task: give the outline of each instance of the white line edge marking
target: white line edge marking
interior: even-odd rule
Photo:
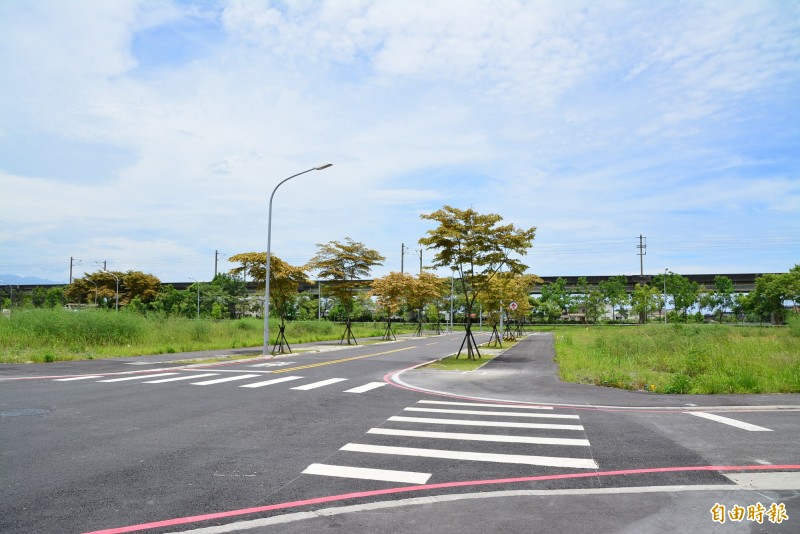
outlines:
[[[399,376],[409,371],[414,370],[421,366],[436,360],[432,360],[393,373],[389,376],[389,380],[396,385],[414,391],[450,397],[468,398],[473,400],[509,404],[525,405],[534,404],[541,404],[563,408],[594,409],[603,409],[621,411],[637,411],[670,412],[679,411],[687,413],[692,413],[686,410],[686,406],[635,406],[592,404],[558,403],[543,401],[522,401],[511,399],[504,399],[455,394],[451,392],[415,386],[403,381]],[[785,405],[708,406],[701,408],[706,411],[725,412],[733,412],[756,411],[760,412],[771,411],[800,411],[800,405]]]
[[[391,416],[388,421],[453,425],[472,426],[495,427],[518,428],[541,429],[569,430],[584,431],[583,425],[574,425],[542,423],[505,422],[452,419],[425,418],[398,416]]]
[[[239,386],[245,388],[256,388],[270,385],[285,382],[304,378],[301,376],[286,376],[284,377],[278,378],[265,381],[252,383]]]
[[[326,386],[332,384],[348,380],[344,378],[332,378],[326,380],[315,382],[301,386],[298,386],[290,389],[297,390],[306,391],[308,390]]]
[[[693,411],[691,412],[683,412],[688,414],[735,427],[749,431],[773,431],[770,429],[759,426],[714,414],[703,412],[697,412]]]
[[[444,459],[463,461],[473,461],[558,467],[584,469],[597,469],[598,465],[593,459],[504,454],[492,453],[483,453],[468,451],[429,449],[389,446],[382,446],[352,443],[348,443],[340,449],[341,451],[369,453]]]
[[[569,489],[537,490],[516,490],[489,492],[462,493],[410,498],[409,499],[380,501],[354,505],[326,508],[309,512],[298,512],[257,519],[241,521],[224,525],[181,531],[184,534],[220,534],[241,531],[311,519],[368,511],[423,505],[427,505],[467,500],[518,497],[539,497],[593,495],[604,495],[611,496],[633,494],[686,492],[725,492],[752,491],[751,488],[733,485],[696,485],[694,486],[661,486]]]
[[[372,428],[366,432],[372,434],[440,439],[495,442],[508,443],[521,443],[547,445],[590,446],[589,441],[585,439],[565,438],[554,438],[527,436],[519,436],[488,434],[458,433],[406,430],[378,428]]]
[[[301,473],[315,475],[345,478],[350,478],[381,481],[416,484],[425,484],[433,474],[427,473],[379,469],[342,466],[325,464],[311,464]]]

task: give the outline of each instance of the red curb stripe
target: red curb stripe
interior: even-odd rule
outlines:
[[[800,470],[800,464],[780,465],[713,466],[690,466],[608,471],[592,473],[574,473],[488,480],[463,481],[392,488],[327,496],[270,505],[199,515],[89,532],[88,534],[118,534],[179,525],[265,512],[339,501],[385,495],[461,487],[518,483],[583,478],[598,476],[607,477],[659,473],[701,471],[755,471]]]

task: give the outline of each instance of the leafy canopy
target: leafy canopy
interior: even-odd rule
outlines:
[[[512,224],[501,224],[502,218],[499,214],[480,214],[472,209],[462,210],[446,205],[441,209],[429,214],[420,215],[422,219],[438,222],[438,227],[427,231],[427,236],[418,241],[427,248],[436,250],[433,260],[434,267],[447,267],[457,272],[461,281],[461,287],[466,299],[467,312],[470,313],[477,297],[487,286],[493,277],[503,268],[514,274],[521,274],[528,268],[520,259],[511,255],[525,255],[534,240],[536,228],[518,229]]]

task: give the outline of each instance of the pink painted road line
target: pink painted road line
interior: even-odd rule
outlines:
[[[709,466],[693,466],[654,468],[583,473],[573,473],[515,478],[465,481],[399,487],[327,496],[249,508],[178,518],[89,532],[85,534],[120,534],[174,526],[245,515],[339,501],[395,494],[461,487],[506,484],[595,477],[603,477],[626,476],[644,474],[701,471],[757,471],[800,470],[800,464],[781,465]]]

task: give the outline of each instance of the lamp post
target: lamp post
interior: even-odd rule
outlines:
[[[95,294],[94,303],[95,307],[97,306],[98,290],[98,288],[97,283],[87,277],[88,281],[92,283],[95,287],[96,290]]]
[[[667,324],[667,308],[666,310],[667,304],[666,283],[668,268],[665,268],[664,281],[663,280],[664,306],[664,324]]]
[[[264,324],[264,336],[263,355],[269,355],[269,327],[268,323],[269,317],[270,273],[271,235],[271,224],[273,199],[277,190],[282,184],[291,179],[306,173],[313,171],[325,169],[333,165],[330,163],[323,163],[284,179],[277,184],[270,195],[268,217],[268,237],[266,257],[265,280]]]
[[[110,274],[115,278],[116,282],[116,287],[115,306],[115,311],[118,312],[119,292],[119,278],[113,273],[104,268],[104,272]]]
[[[199,321],[200,317],[200,289],[199,282],[195,279],[191,277],[188,277],[189,279],[194,281],[197,287],[197,318]]]

